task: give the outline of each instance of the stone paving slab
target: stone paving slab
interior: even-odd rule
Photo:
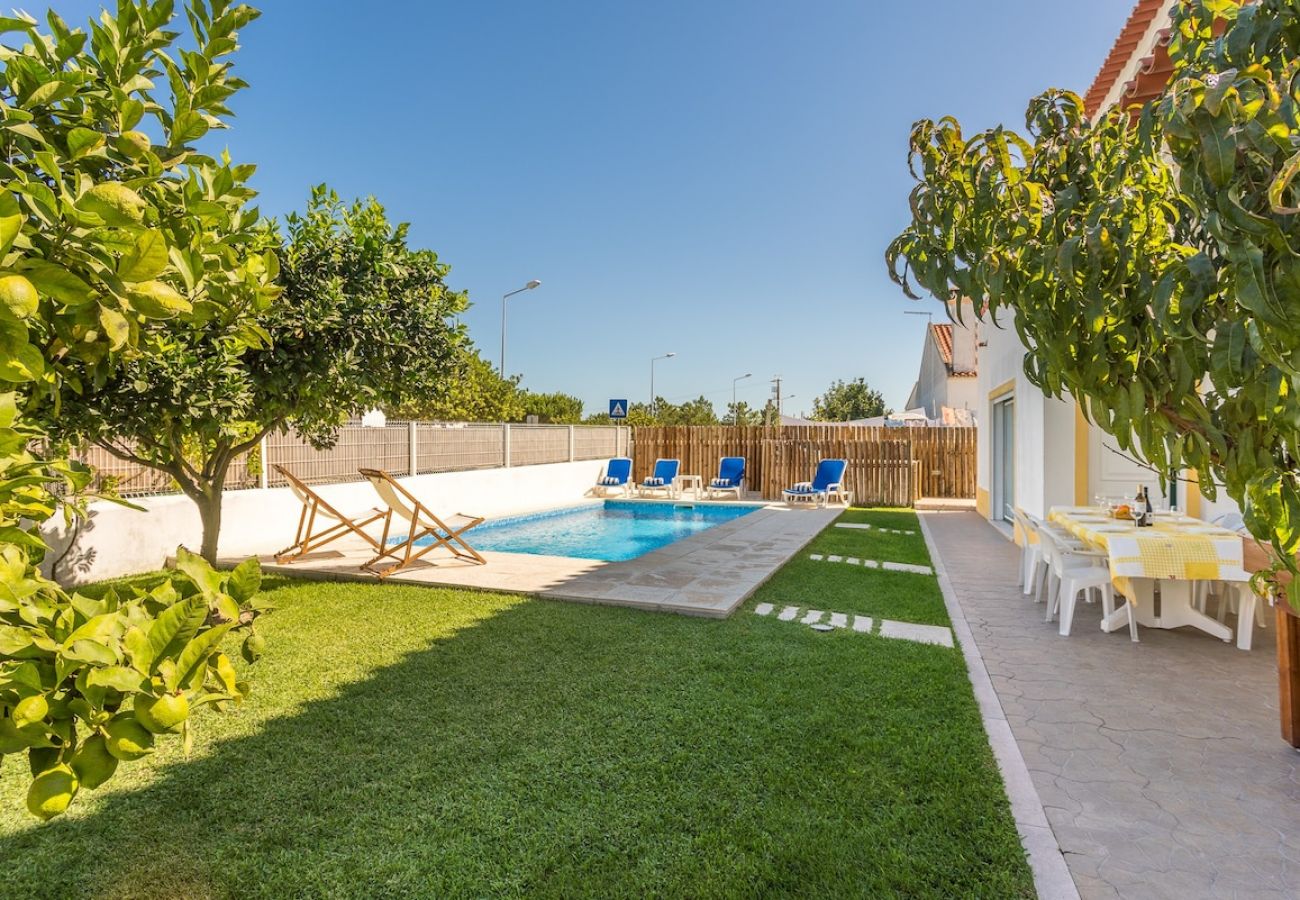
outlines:
[[[894,621],[883,618],[880,624],[879,634],[882,636],[950,647],[954,646],[951,630],[947,627]]]
[[[1192,629],[1140,629],[1141,643],[1132,644],[1125,633],[1101,633],[1099,605],[1080,604],[1071,636],[1064,639],[1016,584],[1019,549],[974,512],[925,513],[924,521],[968,625],[972,642],[988,672],[988,681],[975,687],[1001,706],[1009,739],[1015,742],[1079,892],[1085,898],[1300,897],[1300,756],[1279,739],[1274,624],[1255,632],[1255,648],[1247,653]]]
[[[795,621],[804,625],[828,625],[832,628],[851,628],[854,632],[872,634],[873,619],[868,616],[834,612],[829,612],[829,621],[823,621],[827,615],[827,611],[816,609],[804,610],[799,606],[787,605],[775,617],[781,621]],[[951,648],[955,646],[951,629],[943,626],[900,622],[882,619],[877,634],[882,637],[907,640]],[[777,609],[773,603],[759,603],[753,609],[754,614],[765,617],[770,615]],[[799,618],[801,610],[805,614]]]
[[[608,562],[567,557],[483,551],[487,565],[468,564],[443,551],[431,552],[418,563],[385,579],[394,583],[460,587],[503,592],[532,594],[558,600],[606,604],[724,619],[839,515],[842,509],[793,509],[771,504],[632,560]],[[374,554],[360,540],[336,542],[327,549],[287,564],[277,564],[271,556],[261,558],[264,572],[333,580],[378,581],[377,577],[359,567]]]

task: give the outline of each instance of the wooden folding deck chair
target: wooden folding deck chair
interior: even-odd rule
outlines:
[[[370,482],[381,499],[389,507],[390,519],[408,523],[406,537],[395,546],[381,548],[379,554],[361,567],[383,578],[409,565],[439,547],[445,548],[459,559],[478,564],[485,564],[486,560],[464,540],[463,534],[483,522],[485,518],[456,514],[445,521],[437,516],[387,473],[378,469],[362,468],[358,472]],[[387,557],[396,561],[385,569],[377,568],[377,564]],[[417,548],[416,542],[425,538],[431,539],[430,545]]]
[[[274,555],[278,563],[290,562],[335,540],[350,534],[359,536],[376,551],[382,551],[392,510],[373,508],[361,514],[365,517],[352,518],[344,515],[283,466],[276,464],[272,468],[285,478],[294,494],[303,503],[294,543]],[[384,524],[384,536],[377,540],[365,531],[364,527],[382,520]]]

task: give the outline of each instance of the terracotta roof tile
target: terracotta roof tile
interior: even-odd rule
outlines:
[[[950,370],[952,366],[952,323],[942,323],[940,324],[931,324],[931,333],[939,350],[942,361]]]
[[[951,377],[976,377],[977,373],[973,371],[966,371],[958,372],[953,369],[953,323],[948,323],[930,324],[931,334],[939,351],[941,359],[945,365]]]
[[[1147,32],[1154,19],[1171,4],[1169,0],[1137,0],[1136,4],[1084,99],[1087,116],[1093,116],[1098,112],[1102,103],[1118,79]],[[1164,86],[1164,82],[1160,83],[1160,91]]]

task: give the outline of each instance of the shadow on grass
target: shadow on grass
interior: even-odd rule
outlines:
[[[5,896],[452,896],[811,895],[1030,896],[1030,880],[957,653],[850,634],[823,635],[748,615],[717,623],[649,613],[408,587],[296,584],[273,591],[284,608],[268,621],[272,653],[238,729],[205,715],[201,728],[223,735],[192,757],[141,775],[138,788],[105,795],[76,816],[41,826],[7,825],[0,850],[6,869]]]

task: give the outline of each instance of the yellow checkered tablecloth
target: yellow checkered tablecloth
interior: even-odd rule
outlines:
[[[1244,547],[1240,534],[1193,519],[1157,516],[1151,528],[1138,528],[1134,523],[1109,518],[1104,510],[1073,507],[1052,509],[1048,520],[1060,525],[1085,543],[1108,553],[1112,577],[1118,579],[1137,578],[1236,581],[1248,580],[1249,575],[1243,568]]]

